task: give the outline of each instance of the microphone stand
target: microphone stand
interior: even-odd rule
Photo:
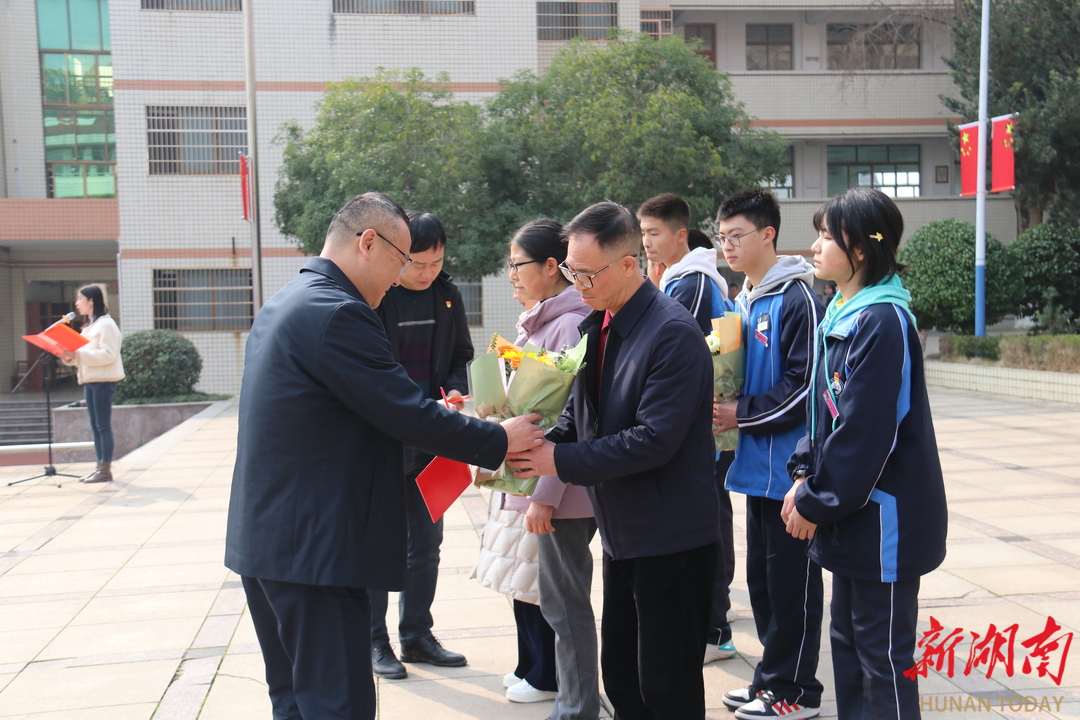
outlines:
[[[77,478],[79,476],[56,472],[53,458],[53,427],[51,415],[51,388],[55,361],[49,352],[42,350],[40,355],[17,385],[11,390],[12,394],[16,392],[26,379],[30,377],[35,368],[44,361],[43,370],[46,399],[47,431],[48,463],[44,467],[43,473],[35,476],[25,478],[8,483],[9,487],[13,485],[44,477],[52,478],[57,488],[61,486],[59,476]]]

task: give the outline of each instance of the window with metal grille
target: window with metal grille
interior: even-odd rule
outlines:
[[[246,107],[208,107],[146,106],[149,170],[151,175],[174,174],[233,174],[239,172],[238,154],[246,152]]]
[[[426,15],[475,15],[475,2],[471,0],[333,0],[333,13],[389,14]]]
[[[482,292],[482,284],[479,282],[456,282],[454,283],[460,292],[463,300],[467,321],[468,327],[479,327],[483,325]]]
[[[641,33],[649,35],[657,40],[663,37],[672,35],[672,10],[640,10],[641,28]]]
[[[618,2],[587,2],[579,0],[560,2],[537,2],[537,24],[538,40],[568,40],[578,37],[601,41],[607,40],[611,29],[618,26]]]
[[[748,24],[746,28],[746,67],[747,71],[772,70],[793,70],[793,25],[770,25]]]
[[[833,197],[849,187],[862,186],[877,188],[890,197],[920,197],[920,145],[869,145],[851,146],[828,146],[827,156],[828,194]]]
[[[181,331],[248,331],[253,321],[253,298],[251,268],[227,268],[223,269],[181,269],[153,271],[153,306],[154,328]]]
[[[141,0],[141,9],[148,10],[181,10],[204,11],[241,11],[241,0]]]
[[[827,52],[828,70],[871,70],[920,69],[920,35],[918,26],[890,26],[876,27],[864,25],[829,23],[827,27]]]

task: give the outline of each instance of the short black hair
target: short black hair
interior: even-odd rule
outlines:
[[[879,190],[867,187],[853,187],[830,199],[815,212],[812,225],[819,233],[826,230],[843,251],[851,264],[853,278],[856,266],[855,249],[863,249],[863,285],[869,287],[889,278],[904,268],[897,261],[897,253],[904,227],[902,215],[894,201]]]
[[[445,248],[447,244],[447,239],[444,227],[439,218],[433,213],[423,211],[414,210],[407,212],[411,238],[410,253],[421,253],[433,249]]]
[[[512,238],[510,244],[516,243],[530,259],[540,262],[545,262],[549,258],[553,258],[560,264],[565,261],[567,253],[567,243],[562,234],[563,230],[562,224],[555,220],[545,217],[530,221],[521,227]]]
[[[101,290],[97,285],[89,284],[81,288],[77,291],[93,304],[93,311],[91,316],[92,320],[105,315],[109,312]]]
[[[647,200],[638,208],[637,215],[639,219],[646,217],[656,218],[675,229],[689,229],[690,223],[690,208],[688,203],[681,197],[673,193],[663,193]]]
[[[704,249],[715,249],[715,247],[706,233],[698,229],[689,229],[687,239],[689,249],[703,248]]]
[[[354,197],[337,212],[330,222],[324,243],[337,242],[342,243],[354,240],[358,229],[362,231],[372,224],[380,224],[399,219],[408,225],[409,219],[403,208],[385,194],[378,192],[368,192]]]
[[[775,232],[773,240],[774,249],[776,248],[780,227],[781,217],[779,204],[776,197],[771,191],[763,189],[752,189],[738,192],[732,195],[721,204],[717,214],[717,222],[741,215],[745,217],[759,229],[766,227],[773,227]]]
[[[629,209],[615,202],[605,200],[583,210],[564,227],[562,235],[568,240],[573,235],[583,233],[594,235],[597,243],[602,250],[620,246],[629,254],[640,254],[641,244],[641,229],[637,218]]]

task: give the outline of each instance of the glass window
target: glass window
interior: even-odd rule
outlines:
[[[77,151],[76,136],[76,126],[74,112],[70,110],[50,109],[43,109],[46,160],[60,161],[65,160],[75,160]]]
[[[51,170],[52,188],[51,197],[58,198],[85,198],[85,187],[83,170],[85,166],[80,165],[54,164],[49,166]]]
[[[245,331],[251,328],[253,315],[251,270],[247,268],[216,269],[153,270],[153,300],[154,328],[184,331]]]
[[[672,35],[672,10],[643,10],[640,11],[641,23],[641,33],[649,35],[657,40]]]
[[[468,327],[481,327],[483,323],[482,300],[482,284],[479,282],[454,282],[460,292],[463,300]]]
[[[607,40],[610,30],[618,25],[618,2],[585,2],[581,0],[572,0],[563,2],[536,2],[538,40],[569,40],[579,36],[592,40]]]
[[[790,198],[794,197],[793,187],[793,149],[790,145],[787,149],[786,176],[782,180],[778,182],[774,180],[766,184],[765,187],[770,188],[778,198]]]
[[[115,164],[100,164],[98,165],[84,165],[86,173],[86,198],[110,198],[116,196],[115,173]]]
[[[68,77],[69,103],[79,105],[98,104],[99,99],[97,89],[97,56],[89,54],[68,54]]]
[[[98,0],[68,0],[72,44],[70,49],[99,51],[103,50],[101,32],[101,9]],[[107,15],[107,6],[103,9]]]
[[[333,13],[364,13],[430,15],[475,15],[475,0],[333,0]]]
[[[771,70],[793,70],[793,30],[791,25],[755,25],[747,24],[746,29],[746,69],[750,71]]]
[[[148,106],[146,110],[148,143],[150,163],[149,174],[230,174],[239,172],[239,154],[246,151],[246,109],[242,107],[198,107]]]
[[[219,11],[238,11],[242,10],[240,0],[141,0],[141,10],[168,10]]]
[[[847,23],[839,24],[829,23],[827,27],[827,61],[829,70],[868,70],[919,69],[921,64],[920,57],[920,35],[918,26],[881,26],[859,25]]]
[[[43,67],[44,99],[45,104],[68,104],[67,75],[67,56],[62,53],[43,53],[42,57]]]
[[[828,181],[828,195],[833,196],[850,187],[860,186],[875,187],[891,197],[920,197],[921,175],[919,168],[919,157],[920,147],[916,145],[864,145],[860,146],[829,146],[827,151],[828,163],[827,173]],[[915,161],[907,163],[895,162],[901,158]]]
[[[71,49],[69,30],[69,21],[66,0],[37,0],[37,16],[39,40],[39,48],[44,49],[57,49],[62,50]]]

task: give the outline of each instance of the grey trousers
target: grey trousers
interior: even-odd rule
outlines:
[[[545,618],[556,633],[556,664],[558,689],[549,720],[597,720],[600,711],[598,654],[596,625],[590,598],[594,559],[588,546],[598,529],[594,518],[552,519],[554,532],[538,536],[540,608]]]

